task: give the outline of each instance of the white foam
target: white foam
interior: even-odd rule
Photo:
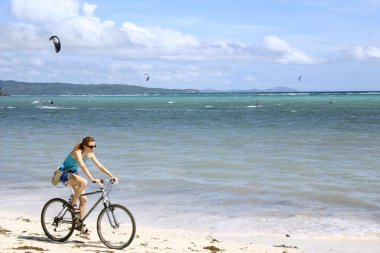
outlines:
[[[54,110],[58,109],[65,110],[74,110],[79,108],[73,107],[64,107],[48,106],[37,106],[37,108],[42,109]]]

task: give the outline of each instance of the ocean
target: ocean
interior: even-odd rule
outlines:
[[[99,160],[120,179],[120,184],[113,188],[111,199],[128,207],[134,214],[138,225],[208,231],[217,233],[268,234],[289,234],[310,237],[335,237],[380,239],[380,92],[342,92],[310,93],[299,93],[185,94],[120,96],[20,96],[0,97],[0,158],[2,211],[30,212],[38,216],[45,202],[52,197],[67,197],[70,191],[62,185],[54,188],[49,182],[55,168],[60,164],[75,144],[88,135],[95,137],[97,146],[95,152]],[[94,177],[103,177],[90,160],[87,164]],[[88,191],[97,187],[90,185]],[[261,106],[255,106],[258,99]]]

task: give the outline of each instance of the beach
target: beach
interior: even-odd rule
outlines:
[[[62,249],[74,252],[105,252],[110,251],[98,240],[94,223],[100,210],[91,215],[88,224],[92,232],[89,240],[74,235],[65,243],[58,244],[47,240],[39,223],[40,210],[48,200],[57,197],[68,199],[71,190],[62,185],[55,187],[49,183],[54,170],[83,137],[90,135],[96,139],[96,157],[121,180],[118,185],[114,185],[110,196],[112,203],[124,205],[133,213],[137,224],[137,236],[126,252],[212,252],[205,247],[213,246],[226,252],[297,252],[380,253],[380,205],[378,200],[380,184],[378,151],[380,147],[380,92],[349,93],[276,93],[212,94],[173,94],[130,96],[20,96],[2,97],[0,101],[1,161],[1,197],[4,204],[0,207],[1,245],[0,252],[38,252],[31,249],[13,249],[24,246],[39,247],[53,252]],[[105,176],[89,161],[87,166],[96,179]],[[40,104],[40,100],[55,100],[53,105]],[[89,196],[89,206],[96,201],[96,197]],[[88,191],[96,190],[96,186],[89,184]],[[260,100],[260,106],[256,106],[256,100]]]
[[[165,252],[169,253],[184,252],[225,252],[236,253],[240,252],[271,253],[326,253],[330,252],[339,253],[358,253],[362,252],[371,253],[375,253],[379,252],[380,246],[380,241],[337,238],[333,239],[322,238],[316,239],[307,239],[291,235],[276,236],[272,235],[228,234],[205,233],[200,231],[188,231],[138,226],[136,236],[133,242],[126,248],[122,250],[117,250],[109,249],[101,243],[95,230],[95,224],[89,223],[90,235],[82,235],[76,232],[65,242],[61,243],[52,241],[47,238],[42,230],[39,218],[27,214],[5,213],[0,213],[0,252],[4,253],[33,252],[71,252],[75,253],[84,252],[125,252],[148,253]]]
[[[221,239],[216,235],[197,232],[163,229],[144,227],[138,227],[136,236],[131,245],[123,250],[129,252],[216,252],[220,251],[227,252],[283,252],[281,243],[278,248],[268,246],[268,247],[247,241],[240,241],[232,235],[225,239]],[[0,234],[1,240],[0,245],[0,252],[35,252],[40,251],[63,252],[115,252],[119,251],[109,249],[101,243],[96,233],[94,224],[87,224],[92,231],[89,236],[76,233],[65,243],[59,243],[51,241],[44,235],[38,218],[26,215],[21,215],[7,214],[6,216],[2,215],[0,219]],[[291,249],[286,252],[298,252]]]

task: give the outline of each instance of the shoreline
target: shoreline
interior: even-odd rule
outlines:
[[[182,252],[202,252],[206,253],[219,252],[228,252],[235,253],[240,252],[273,253],[323,253],[327,252],[342,253],[356,253],[354,252],[378,253],[380,248],[380,240],[357,239],[309,238],[302,238],[291,235],[239,234],[208,233],[195,231],[188,231],[176,229],[168,229],[140,226],[137,223],[137,232],[134,241],[124,251],[140,253],[153,252],[163,252],[167,253]],[[13,212],[8,212],[0,211],[0,252],[4,253],[23,252],[71,252],[75,253],[84,252],[118,252],[118,250],[109,249],[101,243],[98,237],[95,223],[91,222],[87,226],[91,232],[87,237],[75,232],[68,241],[62,243],[54,242],[48,239],[42,230],[39,217],[33,216],[27,213],[21,214]]]

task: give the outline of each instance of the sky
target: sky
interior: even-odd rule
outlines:
[[[0,80],[12,80],[30,82],[55,82],[85,84],[127,84],[148,87],[232,90],[263,89],[284,86],[303,91],[349,91],[380,90],[380,0],[204,0],[64,0],[0,0]],[[48,39],[53,35],[59,36],[62,47],[60,53],[55,53],[54,44]],[[150,78],[147,82],[145,73],[149,73]]]

